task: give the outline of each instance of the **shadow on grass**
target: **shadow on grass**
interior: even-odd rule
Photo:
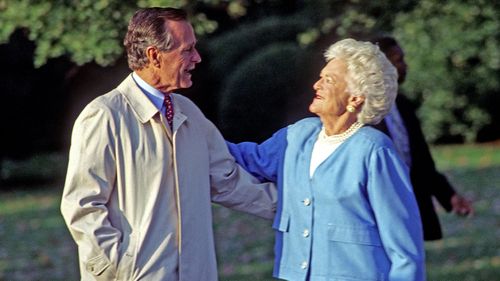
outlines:
[[[59,210],[62,187],[50,185],[30,186],[23,185],[18,189],[0,192],[0,280],[50,280],[59,281],[68,280],[79,280],[78,273],[76,246],[65,225]]]
[[[42,186],[49,185],[58,185],[63,184],[64,177],[66,172],[67,158],[65,154],[57,152],[52,152],[48,153],[40,153],[24,159],[3,159],[0,168],[0,191],[10,191],[22,189],[25,190],[34,189],[38,189]]]
[[[11,178],[0,180],[0,192],[5,192],[17,190],[28,190],[39,189],[50,184],[54,185],[61,184],[61,179],[38,177],[21,177],[19,178]]]
[[[64,223],[59,210],[62,187],[62,174],[65,169],[64,161],[57,162],[58,157],[49,158],[49,162],[44,163],[35,161],[22,166],[36,165],[27,170],[31,175],[21,169],[21,165],[11,165],[8,190],[0,190],[0,280],[79,280],[76,247]],[[500,196],[499,192],[500,174],[500,166],[495,166],[480,168],[456,168],[445,171],[455,188],[473,200],[476,213],[474,217],[465,219],[438,210],[443,227],[445,238],[441,241],[426,243],[428,280],[449,280],[458,281],[497,280],[500,275],[500,220]],[[223,281],[246,280],[276,280],[271,277],[273,258],[274,233],[271,227],[271,222],[218,206],[213,206],[214,224],[219,270],[219,279]],[[38,174],[51,176],[31,176]]]

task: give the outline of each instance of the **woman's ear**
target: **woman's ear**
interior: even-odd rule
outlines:
[[[353,105],[354,107],[358,108],[364,103],[365,97],[363,96],[350,96],[349,100],[349,104]]]

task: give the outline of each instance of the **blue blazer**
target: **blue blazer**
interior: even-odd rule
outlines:
[[[260,179],[277,182],[279,190],[278,210],[272,227],[276,230],[274,277],[289,280],[425,280],[425,268],[422,227],[407,168],[399,158],[389,138],[372,127],[363,127],[336,149],[316,170],[311,179],[309,172],[312,149],[322,125],[318,118],[306,118],[275,133],[272,137],[261,144],[252,143],[228,144],[231,152],[242,166]]]

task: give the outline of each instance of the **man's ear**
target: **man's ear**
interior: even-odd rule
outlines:
[[[157,48],[153,46],[149,46],[151,47],[147,47],[146,51],[146,55],[148,59],[149,63],[152,67],[159,68],[160,66],[160,62],[161,54]]]

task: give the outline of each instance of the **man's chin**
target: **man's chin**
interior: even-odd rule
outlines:
[[[180,82],[180,87],[178,88],[184,89],[189,88],[191,87],[193,83],[192,83],[191,79],[185,79],[184,82],[183,80],[181,84]]]

